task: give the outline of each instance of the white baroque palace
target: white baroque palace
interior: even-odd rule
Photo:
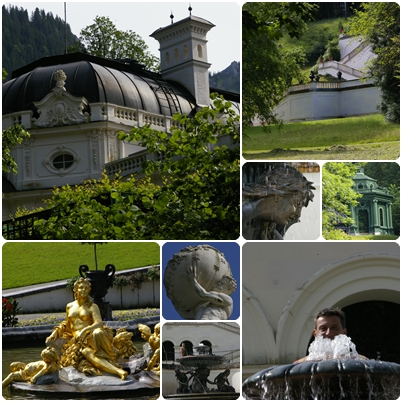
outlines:
[[[124,142],[118,139],[118,131],[129,132],[132,127],[141,127],[148,124],[154,129],[169,132],[173,123],[172,116],[177,113],[192,115],[200,108],[210,103],[209,94],[217,91],[209,86],[207,48],[206,33],[215,26],[205,19],[191,15],[184,19],[157,30],[150,35],[160,42],[161,73],[150,72],[133,60],[115,61],[78,53],[43,58],[13,72],[12,79],[3,85],[3,130],[17,123],[23,125],[31,136],[11,152],[18,166],[18,174],[9,173],[3,176],[3,222],[19,208],[29,208],[43,206],[43,200],[51,196],[53,187],[67,184],[76,185],[87,179],[99,179],[103,171],[110,175],[120,172],[123,177],[139,171],[143,160],[158,157],[137,144]],[[221,91],[226,99],[238,104],[240,95]]]

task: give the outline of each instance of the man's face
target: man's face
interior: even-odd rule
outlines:
[[[329,338],[329,339],[333,340],[335,336],[342,334],[346,334],[346,328],[342,328],[341,322],[339,316],[322,316],[317,319],[316,327],[313,331],[313,335],[315,336],[321,335],[325,338]]]

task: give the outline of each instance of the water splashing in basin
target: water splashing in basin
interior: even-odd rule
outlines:
[[[337,336],[332,340],[328,338],[324,338],[322,335],[318,335],[313,342],[309,345],[309,354],[306,360],[309,361],[319,361],[331,359],[356,359],[361,358],[357,353],[355,344],[351,340],[351,338],[342,334]]]
[[[350,338],[345,335],[338,335],[332,340],[318,336],[310,346],[308,358],[303,362],[270,367],[255,374],[247,379],[243,384],[243,396],[247,399],[272,399],[287,400],[291,399],[304,400],[336,400],[355,399],[374,400],[395,399],[399,398],[400,382],[400,364],[367,359],[363,356],[358,355],[356,348]]]

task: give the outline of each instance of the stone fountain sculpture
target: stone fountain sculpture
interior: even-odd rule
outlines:
[[[194,347],[197,353],[196,355],[190,355],[182,357],[176,360],[181,365],[175,369],[175,373],[179,386],[176,392],[178,394],[222,393],[235,394],[235,390],[230,384],[228,378],[231,370],[227,369],[215,377],[214,381],[210,381],[209,379],[211,368],[219,366],[226,362],[226,358],[223,356],[213,355],[209,353],[210,348],[206,345],[201,344],[197,347]],[[208,384],[217,386],[217,388],[208,387]],[[218,396],[216,399],[220,399]]]
[[[302,208],[307,207],[310,201],[313,201],[314,196],[312,183],[305,178],[303,174],[293,167],[288,165],[275,165],[273,168],[266,171],[259,177],[256,183],[244,183],[242,193],[243,197],[242,214],[242,231],[243,237],[247,240],[283,240],[286,232],[290,226],[298,222],[300,217]]]
[[[230,267],[222,252],[208,245],[201,245],[199,246],[189,246],[174,255],[169,261],[166,268],[164,276],[164,285],[168,296],[171,300],[173,305],[182,318],[194,320],[215,320],[213,319],[225,320],[229,319],[232,313],[233,307],[233,301],[230,296],[236,289],[237,285],[235,280],[232,275]]]
[[[155,393],[159,391],[159,376],[150,371],[146,374],[142,372],[135,377],[128,378],[130,371],[130,365],[135,365],[132,360],[137,351],[132,341],[133,333],[119,327],[115,334],[113,329],[105,326],[102,320],[99,308],[90,298],[91,285],[88,279],[81,277],[74,283],[74,301],[67,304],[65,321],[55,327],[46,341],[48,348],[42,353],[44,361],[19,366],[20,374],[14,374],[6,386],[13,381],[35,383],[38,376],[42,384],[47,384],[45,389],[33,384],[27,388],[21,385],[16,386],[19,391],[44,395],[48,393],[54,398],[61,394],[70,395],[83,393],[94,395],[111,391],[115,394],[119,392],[135,392],[144,387]],[[155,352],[159,349],[159,324],[157,324],[153,335],[147,326],[149,335],[145,338]],[[157,367],[156,357],[148,363],[148,370]],[[54,351],[59,359],[50,360],[47,350]],[[16,372],[17,363],[11,363],[11,370]],[[32,368],[42,368],[40,372]],[[54,376],[55,371],[58,375]]]
[[[286,364],[279,366],[272,366],[255,374],[247,379],[243,384],[243,396],[247,399],[273,399],[286,400],[290,399],[305,400],[338,400],[357,399],[361,400],[372,399],[385,399],[389,400],[399,398],[400,382],[399,383],[400,369],[399,364],[367,359],[357,354],[355,346],[346,335],[338,335],[333,340],[325,339],[320,336],[315,339],[310,346],[308,358],[301,363]]]

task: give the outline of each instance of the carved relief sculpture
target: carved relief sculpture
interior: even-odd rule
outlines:
[[[83,111],[88,109],[88,102],[84,97],[80,98],[72,96],[64,87],[67,77],[62,70],[57,70],[54,75],[54,79],[56,80],[56,86],[40,101],[34,103],[38,110],[39,118],[34,118],[32,119],[36,127],[51,127],[76,124],[87,122],[89,114]]]

